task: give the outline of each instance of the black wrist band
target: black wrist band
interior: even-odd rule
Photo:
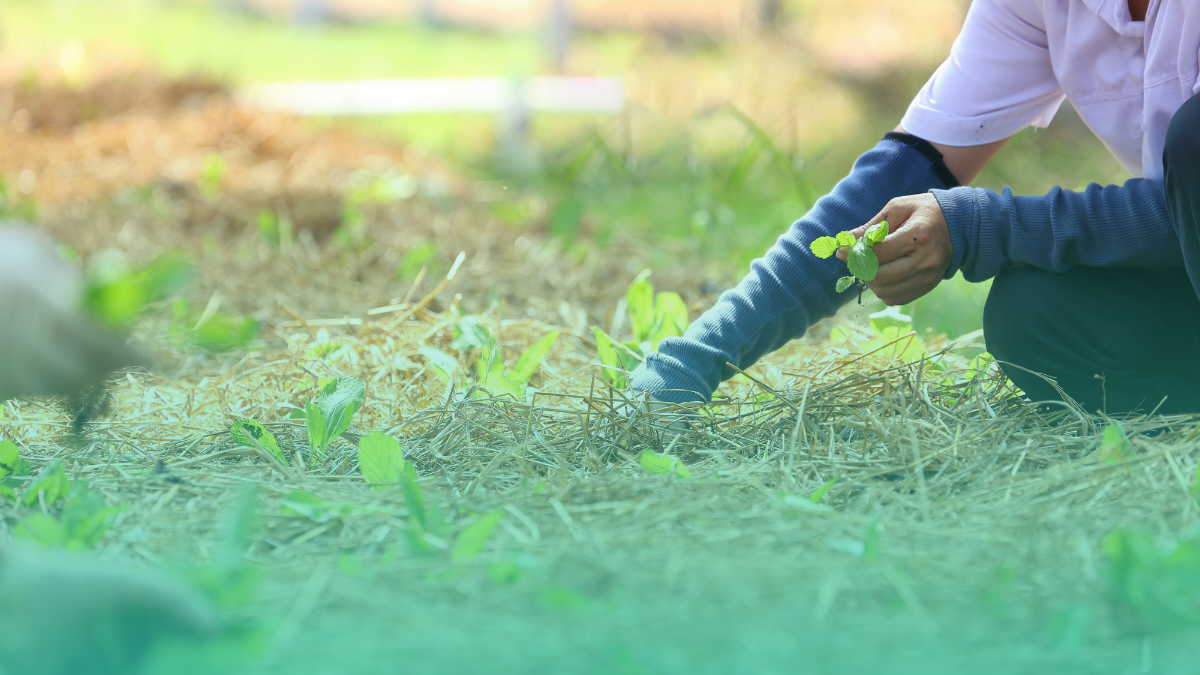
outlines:
[[[961,184],[945,164],[942,154],[931,144],[927,141],[910,134],[892,131],[885,134],[884,140],[893,140],[915,149],[932,162],[935,175],[945,183],[947,189],[961,186]]]

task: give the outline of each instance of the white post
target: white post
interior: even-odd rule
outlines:
[[[550,0],[548,10],[547,44],[552,66],[556,72],[561,73],[565,71],[569,52],[572,29],[572,20],[569,0]]]

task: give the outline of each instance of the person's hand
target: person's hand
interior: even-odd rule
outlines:
[[[123,338],[104,329],[78,311],[79,273],[76,267],[61,257],[48,240],[28,228],[0,228],[0,401],[25,396],[78,394],[99,383],[114,370],[144,363],[145,359],[126,344]]]
[[[872,247],[880,263],[878,274],[867,286],[888,306],[907,304],[929,293],[940,283],[953,258],[953,248],[947,224],[940,205],[932,194],[925,193],[892,199],[879,214],[866,224],[850,232],[860,239],[868,228],[884,220],[889,223],[889,234],[886,239]],[[846,261],[846,252],[844,248],[837,252],[838,259]]]

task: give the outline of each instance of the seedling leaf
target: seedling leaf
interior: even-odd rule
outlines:
[[[512,370],[508,375],[508,380],[522,388],[526,385],[539,366],[541,359],[547,355],[559,337],[559,332],[552,331],[522,353]]]
[[[861,240],[849,249],[848,262],[849,269],[854,276],[864,281],[872,281],[877,276],[879,265],[875,252]]]
[[[415,478],[415,470],[404,458],[399,442],[394,438],[382,432],[375,431],[363,436],[358,445],[358,460],[365,482],[370,483],[399,484],[406,473]],[[377,491],[386,491],[390,487],[383,485],[377,485],[372,488]]]
[[[1123,429],[1119,422],[1113,421],[1103,429],[1100,454],[1104,464],[1113,464],[1129,456],[1131,447]]]
[[[458,321],[454,329],[454,340],[451,348],[461,352],[477,348],[482,348],[486,346],[491,338],[490,334],[487,330],[479,321],[477,317],[467,315]]]
[[[836,291],[839,293],[846,291],[849,287],[855,283],[856,279],[854,276],[846,276],[839,278],[836,284]]]
[[[817,503],[835,486],[839,479],[835,476],[825,483],[816,491],[811,495],[810,500],[813,503]]]
[[[665,338],[681,336],[688,326],[688,311],[686,305],[678,293],[670,292],[661,292],[656,299],[656,325],[650,340],[653,348],[657,349],[659,343]]]
[[[889,226],[886,220],[872,226],[865,232],[864,237],[868,246],[872,246],[883,241],[887,236],[889,232]]]
[[[658,475],[669,474],[674,470],[675,476],[681,478],[691,478],[691,473],[675,456],[665,454],[660,455],[648,450],[644,452],[639,459],[639,463],[647,472]]]
[[[65,529],[58,519],[46,513],[37,512],[28,516],[18,524],[14,532],[14,539],[28,541],[49,548],[58,548],[65,545],[67,537]]]
[[[451,551],[451,559],[456,562],[466,562],[477,558],[482,552],[493,532],[504,514],[504,509],[497,509],[479,518],[465,528],[459,535]]]
[[[441,350],[430,347],[420,347],[417,352],[429,359],[429,364],[440,377],[448,383],[452,380],[452,377],[458,366],[458,361],[452,356]]]
[[[239,445],[247,447],[257,447],[251,439],[252,438],[260,444],[286,466],[289,464],[286,456],[278,444],[276,438],[260,423],[252,419],[244,419],[236,421],[231,427],[230,435]]]
[[[838,241],[834,237],[822,236],[813,241],[810,245],[810,249],[815,256],[822,259],[826,259],[832,256],[836,252],[839,247]]]
[[[37,503],[41,494],[47,504],[52,504],[66,497],[69,492],[69,481],[60,460],[54,459],[45,467],[40,475],[26,491],[23,496],[22,503],[27,506]]]
[[[857,241],[852,233],[848,231],[842,231],[837,234],[835,239],[838,247],[842,247],[853,246]]]
[[[323,456],[330,443],[348,429],[353,416],[365,401],[365,386],[359,378],[352,376],[342,376],[323,386],[316,402],[316,407],[323,420],[324,427],[320,445],[310,447],[319,456]],[[312,441],[312,427],[310,423],[310,445]]]
[[[293,491],[284,497],[280,502],[281,510],[304,517],[318,524],[325,523],[337,518],[338,512],[320,497],[309,492],[303,491]]]
[[[656,316],[654,302],[654,288],[649,280],[650,270],[644,270],[629,287],[626,294],[627,308],[631,323],[631,328],[635,341],[639,343],[650,340],[654,329]]]
[[[622,389],[626,386],[625,377],[620,371],[621,362],[618,350],[611,338],[602,330],[596,326],[594,333],[601,364],[606,367],[602,369],[602,377],[616,388]]]
[[[862,542],[863,546],[862,559],[866,561],[876,561],[880,559],[881,555],[881,542],[877,520],[877,517],[873,517],[865,524]]]
[[[23,480],[9,478],[14,475],[21,476],[28,476],[31,468],[27,460],[20,457],[18,445],[10,441],[0,441],[0,495],[11,501],[17,500],[14,490]]]

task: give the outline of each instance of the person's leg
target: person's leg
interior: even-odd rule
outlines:
[[[1168,127],[1163,155],[1165,192],[1168,212],[1180,240],[1186,267],[1196,294],[1200,296],[1200,96],[1193,96],[1175,113]]]
[[[1159,271],[1129,268],[1074,268],[1062,274],[1025,266],[1006,270],[994,279],[984,314],[985,339],[989,352],[1002,362],[1005,373],[1035,401],[1060,399],[1054,387],[1028,370],[1049,376],[1088,412],[1102,410],[1110,414],[1157,410],[1161,413],[1200,412],[1200,302],[1182,269]]]

